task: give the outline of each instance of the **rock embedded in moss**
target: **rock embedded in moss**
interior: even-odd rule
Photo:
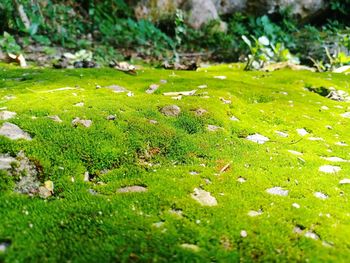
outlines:
[[[215,206],[217,205],[217,201],[216,198],[211,195],[211,193],[199,188],[195,188],[193,194],[191,194],[191,197],[203,206]]]
[[[165,116],[176,117],[181,113],[181,110],[179,106],[175,105],[169,105],[167,106],[166,106],[161,109],[161,113],[165,115]]]
[[[25,140],[32,140],[31,136],[16,125],[8,122],[5,122],[0,129],[0,135],[4,136],[12,140],[24,139]]]
[[[0,114],[0,120],[7,120],[15,117],[18,114],[15,112],[8,111],[4,110],[6,111],[1,111]]]

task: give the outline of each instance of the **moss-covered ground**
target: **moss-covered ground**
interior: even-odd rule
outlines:
[[[54,184],[54,195],[46,199],[14,192],[15,179],[3,172],[0,179],[0,243],[4,242],[8,245],[0,255],[0,261],[11,262],[249,262],[255,261],[278,262],[348,262],[350,250],[350,185],[340,185],[339,181],[350,176],[350,162],[332,163],[320,157],[337,157],[350,160],[350,147],[335,144],[340,141],[350,145],[350,120],[340,115],[350,110],[347,103],[334,101],[306,90],[305,86],[328,87],[349,91],[349,76],[344,74],[316,73],[286,70],[271,72],[244,72],[239,65],[216,66],[194,72],[172,71],[144,68],[135,77],[112,69],[59,70],[45,69],[17,69],[2,65],[0,72],[0,106],[17,113],[16,117],[8,121],[17,125],[34,137],[31,141],[11,140],[0,135],[0,151],[15,156],[22,150],[40,169],[40,182],[51,180]],[[217,206],[203,206],[191,197],[195,188],[201,188],[217,199]],[[195,90],[197,94],[177,100],[164,96],[162,92]],[[160,111],[163,106],[175,104],[182,108],[179,117],[164,116]],[[149,191],[136,193],[118,193],[119,188],[134,185],[144,186]],[[270,141],[260,145],[245,138],[256,133],[269,137]],[[73,126],[71,122],[75,117],[92,120],[92,127]],[[270,195],[266,190],[273,187],[280,187],[289,191],[287,196]],[[318,170],[323,165],[336,165],[342,169],[331,175]],[[134,94],[118,93],[103,87],[115,84],[124,87]],[[153,94],[144,93],[150,84],[160,84],[160,88]],[[207,131],[207,124],[223,127],[215,132]],[[62,119],[62,124],[47,118],[55,114]],[[201,107],[208,112],[198,117],[195,111]],[[296,131],[303,128],[310,133],[301,137]],[[325,194],[328,198],[324,200],[315,196],[316,191]],[[84,181],[84,172],[90,172],[90,181]],[[276,131],[286,132],[289,137],[281,137]],[[257,211],[259,215],[252,217],[247,214],[251,211]],[[108,115],[116,115],[116,120],[106,120]],[[294,155],[287,150],[299,151],[302,155]],[[54,90],[72,86],[73,90]],[[81,102],[85,103],[81,108],[73,105]],[[197,89],[198,85],[208,85],[203,89]],[[230,120],[233,115],[240,121]],[[227,76],[220,80],[214,76]],[[308,140],[315,137],[323,140]],[[227,169],[220,172],[227,163]]]

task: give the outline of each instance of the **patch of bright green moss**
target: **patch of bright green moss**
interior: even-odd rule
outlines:
[[[321,165],[332,164],[319,157],[335,156],[350,160],[349,147],[340,147],[334,143],[342,141],[350,145],[349,132],[350,120],[339,115],[349,110],[349,104],[329,100],[305,89],[308,84],[318,87],[332,87],[349,91],[349,76],[341,74],[321,74],[283,70],[271,73],[243,71],[241,65],[221,65],[193,72],[171,71],[147,68],[139,71],[137,76],[132,76],[110,69],[63,70],[2,68],[0,72],[0,106],[17,113],[17,117],[9,121],[31,134],[33,141],[12,141],[0,136],[0,151],[14,156],[21,150],[43,168],[42,181],[53,180],[55,195],[47,200],[13,193],[14,179],[0,173],[0,240],[11,241],[10,245],[0,257],[3,262],[112,262],[149,261],[172,262],[305,261],[318,262],[322,261],[347,262],[350,243],[349,185],[339,185],[340,180],[349,176],[350,163],[335,163],[343,169],[338,174],[321,174],[318,169]],[[218,201],[217,207],[203,207],[190,197],[195,187],[201,187],[212,194]],[[163,92],[190,90],[197,89],[196,96],[183,97],[180,101],[162,95]],[[177,104],[183,112],[177,117],[166,117],[159,112],[163,106]],[[118,187],[140,185],[147,187],[148,192],[119,194]],[[117,94],[106,88],[96,89],[96,84],[103,87],[114,84],[122,86],[135,94],[130,97],[125,93]],[[268,137],[270,141],[261,145],[249,141],[244,138],[254,132]],[[266,189],[278,186],[290,191],[287,197],[268,195]],[[71,121],[77,117],[94,121],[90,128],[73,127]],[[166,80],[155,94],[145,94],[148,85]],[[307,230],[319,235],[319,240],[310,239],[303,235]],[[200,248],[197,252],[183,248],[180,244],[193,244]],[[326,200],[314,198],[314,192],[322,192],[330,197]],[[296,131],[304,127],[310,134],[302,138]],[[263,211],[259,217],[248,217],[248,211]],[[207,131],[208,124],[224,128],[214,132]],[[58,115],[63,122],[57,123],[46,117]],[[201,108],[207,110],[202,116],[195,116],[195,110]],[[286,150],[295,150],[304,154],[299,157],[291,154]],[[84,182],[84,172],[89,172],[92,181]],[[302,234],[293,233],[295,226],[305,229]],[[282,131],[289,134],[288,138],[280,137],[275,131]],[[231,161],[230,169],[220,174],[221,169]],[[324,141],[309,141],[308,137],[320,137]],[[110,122],[105,118],[112,114],[117,117]],[[72,90],[53,91],[64,87],[76,88]],[[241,237],[240,230],[246,230],[248,237]],[[236,180],[241,177],[246,179],[244,184]],[[11,101],[4,98],[11,95],[16,97]],[[199,85],[207,85],[207,89],[198,89]],[[224,104],[222,100],[231,100],[232,104]],[[293,202],[299,204],[299,209],[292,207]],[[223,81],[214,76],[227,76]],[[84,107],[73,106],[83,101]],[[239,121],[229,120],[234,115]],[[320,109],[326,105],[330,110]]]

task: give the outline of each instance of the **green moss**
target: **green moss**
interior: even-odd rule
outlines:
[[[0,73],[0,106],[18,113],[11,121],[33,136],[33,141],[12,141],[0,136],[0,151],[14,156],[21,150],[42,169],[41,182],[52,180],[55,186],[53,197],[43,200],[38,197],[27,197],[13,192],[15,180],[1,171],[0,178],[0,240],[8,240],[11,244],[0,257],[0,261],[9,262],[67,261],[76,262],[109,262],[150,261],[171,262],[306,261],[317,262],[322,261],[347,262],[349,250],[350,223],[348,202],[350,187],[338,184],[341,179],[349,177],[350,163],[336,163],[343,169],[335,175],[322,174],[318,170],[321,165],[332,164],[319,157],[335,156],[350,160],[349,147],[336,146],[336,142],[343,141],[349,144],[349,120],[339,115],[349,110],[349,104],[333,101],[306,90],[306,82],[315,87],[333,87],[349,91],[349,76],[338,74],[299,72],[284,70],[271,73],[257,72],[244,72],[240,64],[215,66],[194,72],[178,72],[145,68],[139,71],[137,76],[132,76],[110,69],[62,70],[40,69],[18,69],[4,65]],[[201,187],[217,198],[218,207],[201,207],[190,195],[195,187]],[[184,97],[179,101],[163,96],[162,92],[192,90],[204,84],[209,88],[197,90],[196,96]],[[161,106],[176,104],[182,109],[179,117],[167,117],[160,113]],[[108,89],[95,89],[96,85],[107,86],[113,84],[120,85],[133,92],[135,96],[129,97],[124,93],[117,94]],[[117,194],[118,188],[132,185],[141,185],[148,188],[146,193]],[[255,132],[271,138],[266,144],[260,145],[247,141],[245,137]],[[293,232],[295,225],[317,233],[321,240],[313,240]],[[266,189],[277,186],[290,190],[287,197],[268,195]],[[71,121],[77,117],[94,121],[90,128],[72,126]],[[155,94],[145,94],[147,86],[167,80]],[[197,252],[182,248],[183,243],[196,245],[201,249]],[[257,217],[248,217],[247,212],[261,209],[264,213]],[[303,127],[311,134],[301,138],[295,131]],[[328,200],[317,199],[313,195],[317,191],[327,194]],[[207,125],[216,125],[223,128],[216,132],[207,131]],[[202,108],[209,112],[201,116],[196,116],[194,110]],[[63,120],[58,124],[46,116],[57,115]],[[294,150],[303,153],[302,160],[286,150]],[[286,138],[280,137],[275,131],[283,131],[290,135]],[[93,179],[89,182],[83,180],[86,170]],[[325,141],[309,141],[308,137],[321,137]],[[219,172],[227,163],[232,163],[226,172]],[[245,239],[240,236],[240,230],[246,230],[248,235]],[[182,216],[175,215],[171,210],[182,210]],[[112,114],[117,117],[110,122],[105,118]],[[224,104],[220,98],[231,100],[232,104]],[[236,182],[239,177],[245,177],[246,183]],[[225,80],[214,79],[220,75],[227,76]],[[71,90],[54,90],[64,87],[76,88]],[[322,241],[330,243],[331,247],[322,246]],[[84,101],[83,108],[73,105]],[[17,97],[11,100],[4,98],[10,95]],[[298,202],[300,210],[291,206]],[[320,106],[327,106],[330,110],[323,110]],[[158,229],[156,222],[164,222]],[[229,120],[234,115],[239,121]]]

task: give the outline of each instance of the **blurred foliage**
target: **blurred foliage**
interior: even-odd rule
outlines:
[[[122,55],[130,57],[130,53],[135,52],[142,57],[151,57],[159,60],[172,58],[178,61],[180,53],[192,53],[207,54],[212,59],[223,61],[236,61],[248,55],[250,51],[242,40],[242,34],[257,39],[262,36],[266,36],[271,43],[283,46],[282,50],[288,50],[292,53],[299,56],[302,62],[307,62],[310,56],[316,59],[327,59],[324,50],[326,45],[332,53],[339,52],[348,53],[350,49],[350,31],[347,26],[350,7],[350,0],[330,0],[330,6],[335,15],[341,14],[339,19],[335,16],[330,20],[325,20],[313,25],[298,23],[290,14],[290,10],[285,9],[276,17],[272,18],[266,15],[259,17],[248,16],[237,12],[231,16],[224,17],[225,27],[221,21],[212,21],[198,30],[194,30],[186,24],[184,15],[180,10],[173,16],[155,24],[146,20],[137,21],[134,16],[134,12],[126,2],[121,0],[0,0],[0,46],[2,51],[17,53],[25,46],[33,43],[37,43],[44,46],[53,46],[58,45],[73,51],[84,49],[93,51],[95,58],[102,63],[107,62],[111,58],[122,59]]]

